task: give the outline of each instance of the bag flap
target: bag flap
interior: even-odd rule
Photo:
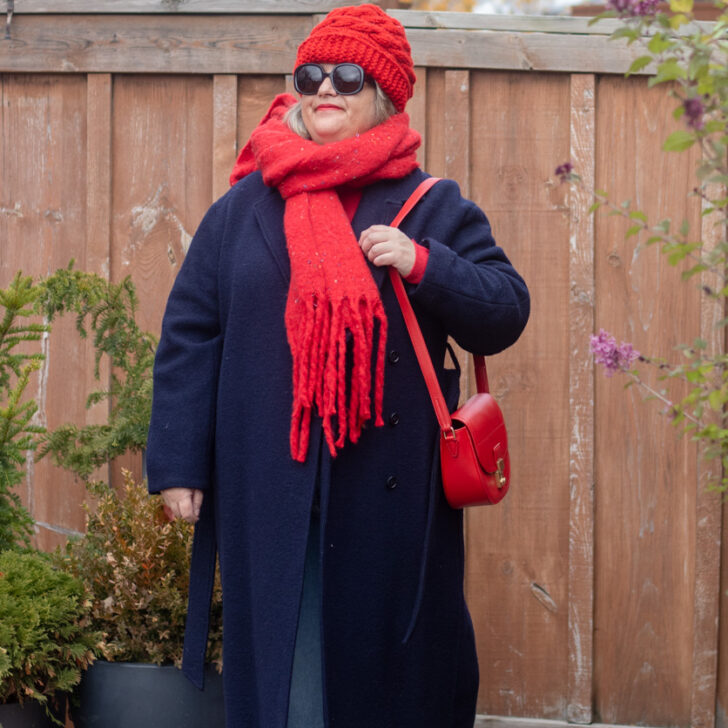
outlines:
[[[452,414],[453,425],[459,438],[461,427],[467,427],[474,445],[477,458],[482,469],[491,474],[497,472],[497,462],[500,457],[506,460],[508,453],[507,433],[503,416],[499,406],[493,396],[488,393],[479,393],[470,398],[462,407]]]

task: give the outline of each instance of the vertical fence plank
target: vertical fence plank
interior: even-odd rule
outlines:
[[[594,536],[593,461],[594,427],[593,396],[593,369],[589,348],[589,337],[594,327],[594,221],[588,210],[592,202],[591,191],[594,187],[595,161],[595,80],[593,75],[573,74],[571,78],[571,159],[584,183],[584,188],[575,187],[570,190],[569,327],[569,366],[570,462],[569,483],[570,489],[569,535],[568,692],[567,719],[575,723],[590,723],[592,719],[593,627],[593,540]]]
[[[0,188],[0,286],[5,288],[18,270],[37,280],[68,264],[73,257],[79,270],[87,266],[84,236],[86,207],[86,78],[80,75],[6,74],[3,79],[1,143],[3,148]],[[84,406],[87,361],[78,358],[78,337],[71,316],[56,317],[51,335],[30,346],[32,351],[41,351],[47,356],[25,393],[39,405],[32,423],[53,428],[66,421],[83,422],[86,415]],[[84,515],[79,504],[83,501],[84,487],[68,473],[53,467],[49,457],[37,463],[29,456],[25,462],[26,478],[18,492],[36,522],[36,547],[51,549],[63,542],[68,534],[83,529]]]
[[[470,153],[471,135],[470,112],[470,75],[468,70],[446,70],[444,76],[444,91],[445,95],[444,116],[444,176],[457,182],[460,186],[463,197],[470,198]],[[461,403],[474,391],[474,373],[472,369],[472,358],[451,340],[451,342],[461,367],[462,374],[460,379],[461,391]]]
[[[566,203],[567,186],[549,184],[556,166],[570,156],[570,77],[563,75],[472,71],[469,79],[472,99],[470,194],[491,220],[496,240],[526,281],[531,292],[531,320],[515,346],[489,359],[490,384],[505,416],[509,434],[512,486],[507,498],[496,507],[471,509],[467,534],[466,593],[475,628],[481,672],[479,711],[498,716],[531,716],[562,721],[566,718],[568,681],[569,453],[570,442],[569,397],[569,370],[570,352],[569,252],[570,229]]]
[[[448,178],[456,180],[459,184],[464,197],[469,197],[470,192],[470,75],[468,70],[447,70],[445,74],[445,174]]]
[[[708,484],[721,478],[721,466],[719,458],[710,461],[700,460],[697,467],[695,562],[694,612],[691,713],[690,725],[694,728],[706,728],[715,725],[718,663],[718,632],[720,597],[721,505],[720,495],[707,490]],[[723,308],[707,296],[702,296],[700,337],[708,344],[708,352],[718,354],[724,351],[724,328],[718,324],[724,315]],[[715,213],[702,217],[701,236],[705,250],[711,250],[724,239],[725,229],[717,224],[722,216]],[[716,276],[707,271],[702,274],[701,285],[715,288]],[[708,191],[710,198],[717,199],[724,197],[726,189],[714,184]]]
[[[414,93],[412,99],[408,102],[407,111],[410,117],[411,127],[420,133],[423,142],[417,152],[418,162],[423,169],[427,169],[426,147],[427,139],[426,111],[427,105],[427,68],[423,67],[417,67],[416,70],[417,81],[414,87]]]
[[[595,614],[594,651],[595,711],[604,723],[686,726],[690,724],[693,671],[697,447],[692,441],[681,437],[657,401],[644,402],[644,393],[635,387],[624,390],[625,379],[599,376],[595,380]],[[669,216],[675,225],[688,218],[692,230],[700,227],[700,207],[690,198],[696,154],[692,151],[680,154],[662,152],[662,142],[676,126],[671,113],[675,102],[661,88],[647,89],[644,79],[609,77],[598,80],[596,187],[608,190],[615,204],[630,198],[652,223]],[[672,362],[679,360],[678,344],[692,341],[700,327],[700,292],[692,282],[681,283],[681,270],[670,265],[655,247],[638,249],[635,238],[624,239],[629,222],[606,214],[597,215],[595,256],[597,324],[645,354]],[[682,398],[687,393],[677,382],[660,382],[671,398]]]
[[[86,271],[95,273],[108,280],[110,267],[111,216],[111,177],[112,173],[111,146],[112,80],[111,74],[88,74],[87,80],[86,217]],[[98,389],[106,389],[109,385],[110,370],[105,358],[99,365],[99,381],[94,378],[94,359],[95,355],[92,338],[88,337],[82,343],[86,363],[86,391],[89,393]],[[110,403],[105,400],[87,409],[86,424],[103,424],[108,418]],[[109,464],[101,467],[94,476],[101,480],[109,480]]]
[[[86,227],[86,270],[108,278],[109,268],[111,221],[111,121],[112,99],[112,79],[110,74],[92,74],[87,76],[87,152],[86,165],[87,187],[86,194],[87,204]]]
[[[237,76],[230,74],[213,76],[213,147],[212,198],[216,199],[223,195],[229,188],[229,176],[236,158],[237,142]]]
[[[272,75],[242,75],[238,77],[237,129],[238,144],[241,148],[247,141],[251,133],[262,119],[276,95],[285,91],[292,92],[292,76],[285,76]]]
[[[213,84],[211,79],[202,75],[188,76],[126,76],[116,77],[114,85],[112,203],[114,212],[112,226],[111,277],[116,282],[130,274],[139,295],[140,304],[137,317],[140,327],[158,334],[167,296],[196,228],[210,204],[213,191],[211,153],[213,146],[213,123],[211,117]],[[141,474],[141,457],[135,454],[118,457],[111,472],[112,483],[119,481],[119,468],[128,467],[138,479]]]
[[[445,84],[445,72],[440,69],[429,69],[425,81],[427,103],[425,110],[427,136],[425,140],[425,155],[427,163],[427,171],[434,176],[441,177],[445,175],[445,146],[446,132],[444,118],[444,111],[446,107]]]

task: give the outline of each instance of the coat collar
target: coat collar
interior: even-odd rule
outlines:
[[[389,224],[406,200],[414,185],[406,178],[393,183],[375,184],[364,189],[362,197],[352,222],[353,233],[357,239],[362,231],[374,224]],[[266,245],[274,259],[287,286],[290,282],[290,264],[287,252],[283,223],[285,204],[277,190],[270,188],[254,205],[254,211]],[[380,289],[386,277],[386,268],[368,264],[376,284]]]

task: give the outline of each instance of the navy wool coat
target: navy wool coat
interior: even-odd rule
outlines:
[[[438,431],[434,411],[385,269],[370,266],[388,315],[383,427],[367,426],[357,444],[348,443],[333,459],[323,441],[319,419],[313,420],[308,458],[304,464],[293,461],[288,450],[292,395],[291,357],[283,323],[290,273],[283,226],[284,203],[277,190],[266,187],[257,172],[243,179],[210,208],[196,233],[168,300],[155,366],[153,410],[148,443],[148,480],[151,493],[179,485],[206,492],[195,536],[184,670],[200,686],[213,562],[218,552],[223,583],[225,700],[228,728],[285,728],[307,536],[315,490],[320,487],[323,663],[326,721],[330,728],[472,728],[479,674],[472,625],[463,594],[462,513],[449,508],[442,493],[436,447]],[[528,288],[493,239],[484,212],[461,196],[456,182],[443,180],[430,191],[400,227],[430,250],[425,275],[407,289],[451,408],[458,399],[457,372],[444,366],[448,334],[471,353],[493,354],[516,342],[530,314]],[[416,170],[402,179],[377,182],[365,189],[352,224],[356,236],[372,224],[389,223],[426,173]]]

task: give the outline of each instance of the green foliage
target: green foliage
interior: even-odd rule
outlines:
[[[704,219],[708,214],[719,238],[708,246],[691,232],[686,220],[676,229],[669,218],[651,225],[645,212],[632,209],[631,203],[613,204],[605,192],[595,192],[591,212],[604,208],[630,222],[625,236],[645,234],[647,245],[657,245],[672,265],[683,264],[682,280],[690,280],[701,273],[700,292],[718,307],[719,328],[724,330],[728,322],[725,313],[728,294],[728,198],[725,187],[728,183],[728,17],[726,0],[717,0],[714,4],[722,13],[715,24],[697,23],[693,17],[693,0],[669,0],[670,13],[656,12],[658,6],[651,0],[607,0],[614,10],[601,17],[620,17],[624,22],[612,37],[643,43],[646,52],[633,62],[627,75],[652,67],[656,70],[648,85],[668,84],[667,93],[677,101],[673,115],[685,127],[668,135],[662,147],[665,151],[681,153],[698,145],[701,153],[695,171],[697,183],[692,194],[701,200]],[[677,364],[669,363],[642,355],[639,360],[650,369],[657,381],[680,380],[688,393],[676,403],[640,377],[637,371],[622,369],[633,382],[647,390],[649,398],[660,399],[666,406],[663,412],[687,434],[700,443],[704,458],[719,458],[724,473],[713,486],[728,490],[728,355],[710,350],[704,341],[697,339],[692,344],[679,347],[682,356]],[[569,178],[571,184],[581,184],[578,179]]]
[[[30,278],[18,273],[7,289],[0,289],[0,312],[2,316],[0,323],[0,551],[21,545],[28,546],[33,523],[31,518],[14,489],[22,482],[27,454],[35,450],[37,436],[44,431],[42,427],[33,424],[32,420],[37,408],[33,400],[24,399],[30,376],[40,365],[44,355],[38,352],[28,352],[28,342],[37,342],[48,330],[48,326],[26,320],[32,315],[38,291]]]
[[[105,356],[111,368],[109,387],[91,393],[86,403],[88,407],[103,401],[110,401],[109,419],[105,424],[80,427],[68,422],[45,436],[39,454],[40,458],[50,453],[55,463],[72,471],[87,482],[95,469],[125,452],[140,452],[145,446],[151,410],[152,370],[157,341],[151,334],[140,329],[136,322],[138,301],[135,288],[129,276],[116,285],[96,275],[74,270],[72,266],[59,270],[40,284],[37,308],[51,323],[56,315],[66,312],[75,313],[77,330],[83,339],[91,334],[95,352],[95,376],[99,380],[101,359]]]
[[[66,573],[54,567],[46,555],[35,552],[6,551],[0,554],[0,703],[11,701],[36,700],[46,704],[52,693],[69,691],[80,681],[81,673],[93,660],[101,635],[90,626],[89,615],[90,604],[86,598],[82,583]]]
[[[105,659],[181,664],[189,579],[189,570],[193,528],[182,520],[169,521],[159,498],[149,497],[145,488],[133,482],[127,471],[123,498],[110,488],[100,494],[94,510],[88,509],[87,532],[85,536],[68,544],[65,553],[57,555],[66,570],[84,582],[91,596],[91,616],[94,627],[105,633],[101,651]],[[216,579],[211,620],[208,659],[222,667],[221,583]]]

